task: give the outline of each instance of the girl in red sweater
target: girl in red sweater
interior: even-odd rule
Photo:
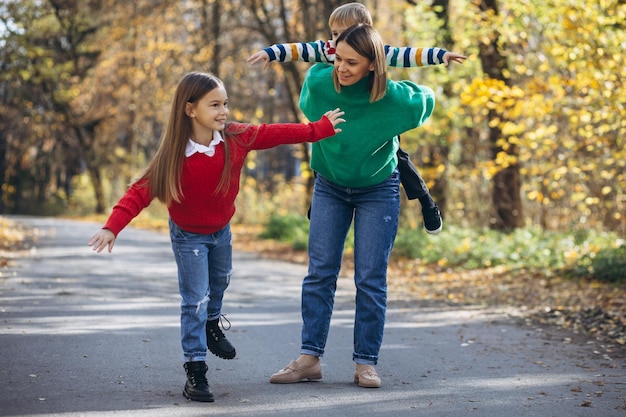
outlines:
[[[113,209],[104,227],[91,238],[88,244],[98,253],[107,248],[111,253],[117,236],[125,226],[156,198],[168,207],[171,242],[178,269],[179,290],[181,297],[181,341],[187,378],[183,393],[186,398],[197,401],[212,402],[214,398],[206,377],[206,348],[219,357],[232,360],[236,352],[219,327],[223,295],[229,284],[232,267],[232,237],[229,223],[235,211],[235,199],[239,190],[241,171],[247,154],[253,150],[267,149],[283,144],[318,141],[341,131],[337,125],[345,120],[340,117],[345,113],[337,109],[326,112],[319,121],[307,124],[270,124],[254,125],[226,121],[229,113],[227,92],[221,80],[209,74],[193,72],[184,76],[177,88],[173,101],[168,124],[155,155],[139,178],[129,188]]]

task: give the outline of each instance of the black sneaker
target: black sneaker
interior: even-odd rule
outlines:
[[[195,362],[188,362],[184,364],[184,366],[187,376],[187,380],[184,389],[183,394],[188,400],[203,402],[214,402],[214,397],[207,380],[206,375],[208,368],[204,361],[199,361]]]
[[[223,316],[219,318],[211,321],[207,321],[206,325],[207,347],[213,354],[223,359],[233,359],[236,355],[236,350],[226,338],[220,327],[220,322]],[[230,323],[224,316],[224,320],[228,322],[229,326],[226,330],[230,329]]]
[[[422,207],[422,211],[424,220],[424,227],[427,233],[434,235],[439,233],[442,229],[442,219],[437,205],[433,206],[435,207],[427,208]]]

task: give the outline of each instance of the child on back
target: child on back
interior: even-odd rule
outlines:
[[[232,267],[232,239],[230,221],[235,211],[235,199],[239,191],[241,171],[247,155],[250,151],[270,148],[283,144],[314,142],[332,136],[341,131],[336,125],[344,121],[340,109],[326,112],[318,121],[307,124],[295,123],[253,125],[226,121],[229,113],[227,92],[221,80],[210,74],[194,72],[184,76],[177,88],[171,109],[169,121],[156,153],[139,179],[132,183],[124,195],[114,207],[105,225],[87,243],[98,253],[106,248],[111,252],[118,234],[156,197],[168,207],[170,234],[175,259],[178,267],[178,280],[181,299],[181,342],[187,379],[183,393],[186,398],[196,401],[213,402],[214,398],[206,377],[207,348],[215,355],[224,359],[234,359],[236,351],[218,326],[224,293],[230,282]]]
[[[307,42],[276,44],[257,52],[249,57],[246,61],[253,65],[261,61],[265,69],[270,61],[287,62],[296,61],[333,63],[335,59],[335,41],[347,28],[359,23],[372,25],[371,14],[363,4],[354,2],[341,5],[333,11],[329,18],[329,26],[331,31],[332,39],[327,41],[319,40],[312,42]],[[409,199],[418,199],[421,203],[425,230],[431,234],[438,234],[442,228],[442,221],[439,209],[432,197],[423,179],[407,153],[400,147],[397,154],[401,182]],[[439,48],[431,48],[393,47],[385,45],[384,49],[387,65],[394,67],[418,67],[443,64],[447,66],[451,62],[463,63],[465,56]]]

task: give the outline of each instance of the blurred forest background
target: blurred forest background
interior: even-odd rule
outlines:
[[[436,112],[426,125],[403,135],[402,142],[423,174],[444,216],[444,230],[451,232],[447,256],[427,251],[434,246],[445,246],[445,234],[437,241],[398,236],[397,252],[410,257],[432,258],[442,266],[472,262],[489,267],[506,258],[527,258],[524,246],[539,236],[542,243],[536,264],[560,267],[575,258],[585,269],[601,249],[611,250],[610,261],[624,259],[626,227],[626,0],[470,0],[364,1],[386,43],[396,46],[438,46],[470,57],[464,64],[403,69],[390,67],[390,78],[411,80],[433,87],[437,96]],[[225,81],[229,94],[232,119],[256,123],[305,121],[296,104],[308,63],[272,64],[266,69],[245,63],[247,56],[273,43],[331,38],[327,22],[332,10],[346,1],[322,0],[3,0],[0,4],[0,171],[0,214],[81,215],[106,214],[154,152],[160,139],[175,87],[184,73],[194,70],[213,72]],[[234,223],[263,224],[282,216],[304,215],[309,203],[312,179],[308,165],[309,147],[297,144],[257,153],[248,159]],[[497,251],[487,254],[476,246],[476,234],[486,240],[491,232],[514,237],[509,246],[514,255]],[[422,220],[419,203],[403,200],[402,229],[420,230]],[[549,245],[566,241],[564,249]],[[592,233],[601,240],[588,241]],[[283,229],[293,227],[283,220]]]

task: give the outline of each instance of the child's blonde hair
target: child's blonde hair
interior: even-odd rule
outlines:
[[[363,4],[355,2],[347,3],[334,9],[329,18],[329,26],[342,26],[346,28],[359,23],[370,25],[373,25],[371,14]]]

